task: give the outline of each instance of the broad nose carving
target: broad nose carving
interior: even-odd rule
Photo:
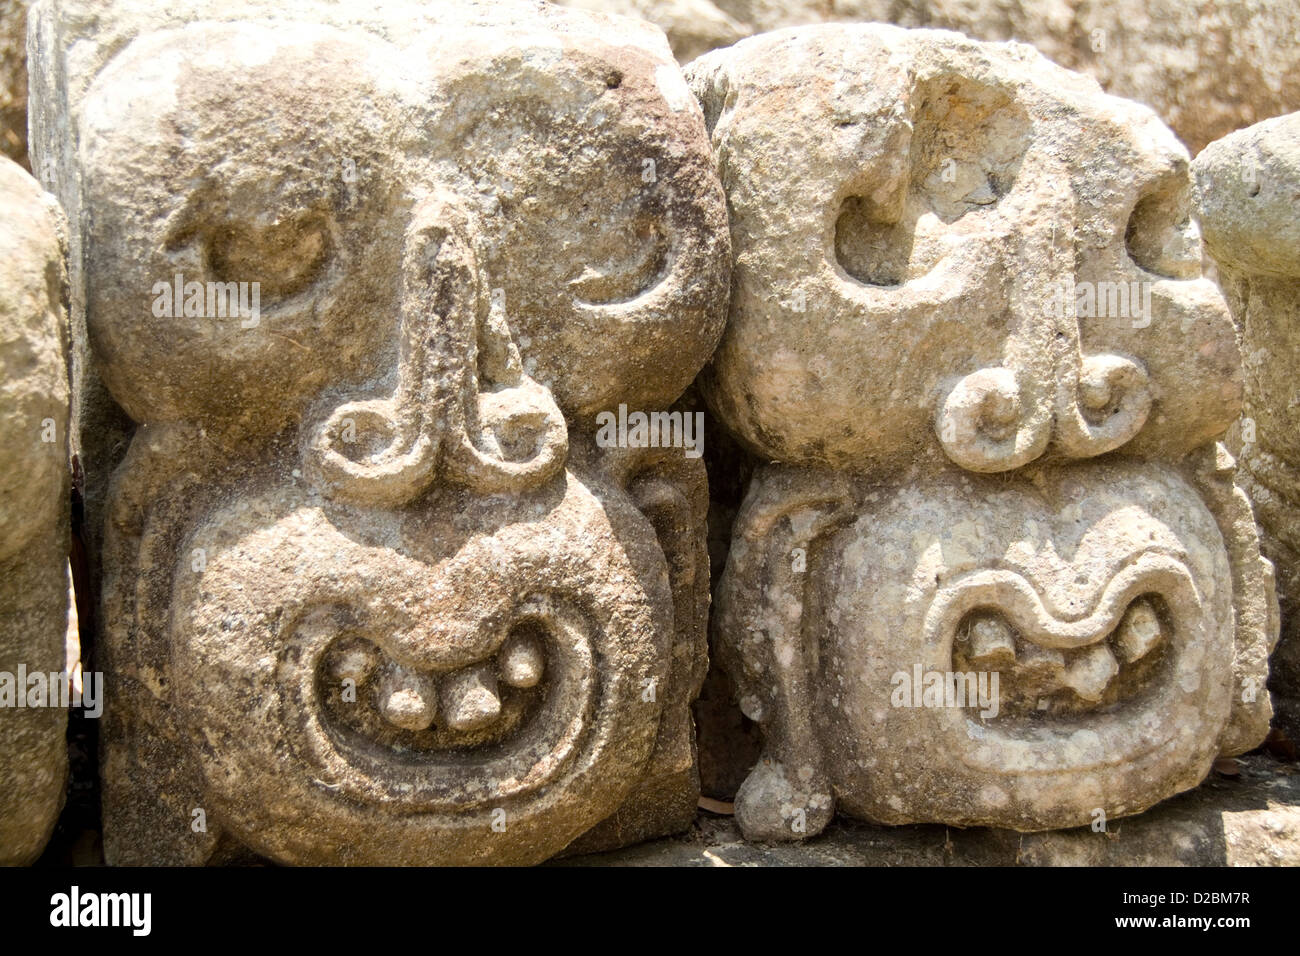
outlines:
[[[1147,371],[1140,362],[1111,352],[1079,357],[1059,368],[1057,392],[1052,406],[1023,401],[1021,380],[1026,371],[1013,367],[984,368],[964,377],[941,399],[934,426],[947,456],[960,467],[977,472],[1001,472],[1019,467],[1041,456],[1053,438],[1060,452],[1070,458],[1094,457],[1124,445],[1142,429],[1151,408],[1152,398]]]
[[[365,504],[395,507],[422,494],[442,467],[448,476],[483,492],[522,490],[544,482],[563,466],[567,453],[567,427],[549,391],[526,374],[503,312],[494,306],[476,248],[474,221],[453,198],[438,192],[417,201],[404,236],[399,295],[400,344],[395,387],[391,395],[347,400],[328,409],[304,430],[303,457],[308,476],[329,495]]]
[[[1135,437],[1145,424],[1152,405],[1152,387],[1146,367],[1138,360],[1114,352],[1089,353],[1079,321],[1065,291],[1073,288],[1073,257],[1057,254],[1055,221],[1071,221],[1073,207],[1068,199],[1054,199],[1036,209],[1038,222],[1009,247],[992,249],[1008,279],[1004,293],[1008,332],[1001,363],[978,369],[956,381],[938,400],[933,424],[946,456],[964,469],[986,473],[1010,471],[1038,458],[1050,448],[1068,458],[1093,457],[1120,447]]]

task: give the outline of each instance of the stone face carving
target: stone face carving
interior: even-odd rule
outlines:
[[[86,329],[102,381],[138,426],[107,498],[102,613],[109,671],[103,768],[106,852],[110,862],[205,862],[249,851],[284,863],[532,863],[572,846],[595,850],[687,826],[698,796],[689,705],[703,678],[708,591],[703,464],[677,448],[597,448],[595,420],[605,410],[665,410],[691,381],[721,335],[730,264],[724,205],[699,109],[656,29],[537,5],[382,2],[366,14],[326,3],[131,2],[104,11],[89,2],[42,3],[34,110],[68,207],[80,211]],[[75,44],[87,52],[74,64],[60,55]],[[72,131],[62,153],[55,128]]]
[[[1270,567],[1260,557],[1248,501],[1233,483],[1233,460],[1216,442],[1241,408],[1241,364],[1231,319],[1213,284],[1201,277],[1186,152],[1146,108],[1103,95],[1093,81],[1053,66],[1027,47],[986,45],[941,32],[825,25],[766,34],[698,59],[687,72],[704,108],[730,208],[735,268],[729,326],[701,385],[716,413],[761,461],[738,517],[714,616],[716,650],[737,684],[742,710],[763,727],[765,752],[737,795],[737,817],[747,837],[779,840],[818,832],[838,805],[849,813],[889,823],[924,821],[1034,829],[1074,826],[1139,811],[1202,780],[1216,755],[1254,747],[1268,729],[1267,653],[1277,634]]]
[[[65,637],[67,629],[69,520],[67,319],[64,235],[57,210],[35,181],[15,164],[0,157],[0,442],[6,453],[0,457],[0,781],[0,866],[33,862],[46,843],[63,802],[67,770],[65,673]]]
[[[1272,678],[1280,723],[1294,739],[1300,736],[1300,613],[1300,438],[1294,356],[1300,353],[1300,210],[1300,113],[1254,125],[1212,144],[1195,159],[1197,201],[1208,250],[1217,262],[1223,291],[1244,336],[1245,396],[1242,425],[1235,437],[1243,463],[1242,482],[1249,492],[1263,531],[1263,549],[1277,567],[1284,637],[1274,659]]]
[[[556,0],[566,5],[641,16],[663,28],[683,64],[707,51],[764,31],[823,22],[880,22],[903,26],[954,30],[984,41],[1014,40],[1030,43],[1056,64],[1094,76],[1107,92],[1148,104],[1194,152],[1232,130],[1292,108],[1300,95],[1300,15],[1291,0],[1222,0],[1211,5],[1188,4],[1182,0],[1110,0],[1104,4],[1080,0]]]

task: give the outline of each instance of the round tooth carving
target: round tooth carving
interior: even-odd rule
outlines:
[[[1130,663],[1147,655],[1160,641],[1162,634],[1160,622],[1157,614],[1150,602],[1144,599],[1138,599],[1130,605],[1115,632],[1114,645],[1120,656],[1125,662]]]
[[[999,617],[981,617],[971,623],[968,638],[970,643],[969,660],[972,665],[988,670],[1000,670],[1013,666],[1016,661],[1015,636],[1006,622]]]
[[[440,683],[439,694],[440,702],[446,723],[451,729],[462,732],[468,732],[480,729],[494,722],[501,714],[501,701],[498,695],[497,681],[492,664],[480,664],[446,676]]]
[[[1106,643],[1093,644],[1073,654],[1064,671],[1062,683],[1082,699],[1095,703],[1102,699],[1110,682],[1118,673],[1119,667],[1115,657]]]
[[[528,635],[519,635],[509,640],[500,655],[500,671],[502,681],[512,687],[524,689],[536,686],[541,680],[544,669],[544,660],[541,646],[537,639]]]
[[[374,646],[366,642],[357,641],[345,647],[338,654],[332,664],[330,673],[339,682],[350,680],[359,685],[370,677],[378,664],[378,654]]]
[[[379,689],[379,708],[385,719],[395,726],[412,731],[422,731],[431,726],[436,715],[436,697],[431,681],[400,666],[395,666],[382,678]]]

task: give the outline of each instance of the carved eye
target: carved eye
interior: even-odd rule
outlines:
[[[1180,167],[1151,182],[1143,191],[1132,212],[1126,227],[1125,239],[1126,247],[1132,260],[1142,268],[1157,275],[1174,278],[1191,279],[1200,276],[1201,262],[1199,230],[1191,216],[1190,182]]]
[[[655,224],[644,223],[620,233],[619,239],[605,243],[602,252],[589,261],[580,274],[568,283],[577,301],[590,305],[609,305],[629,301],[642,295],[658,284],[665,272],[668,259],[669,243]]]
[[[206,245],[208,265],[214,279],[225,282],[259,282],[262,297],[280,299],[297,294],[310,286],[321,273],[330,251],[330,234],[326,218],[322,213],[312,211],[278,219],[268,225],[237,223],[225,223],[208,234]]]
[[[954,238],[979,233],[981,228],[963,219],[993,209],[1012,188],[1029,143],[1030,118],[1003,89],[964,79],[941,78],[919,86],[915,96],[920,105],[913,118],[908,174],[890,194],[878,194],[878,182],[863,180],[873,190],[867,195],[849,195],[842,203],[835,222],[834,255],[847,274],[867,285],[894,287],[923,277],[951,250]]]

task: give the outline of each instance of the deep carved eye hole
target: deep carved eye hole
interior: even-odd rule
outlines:
[[[1030,121],[1022,109],[1004,90],[958,77],[943,77],[921,84],[912,96],[920,104],[913,117],[907,176],[889,196],[879,195],[880,181],[864,175],[862,185],[872,195],[849,195],[838,210],[834,238],[836,259],[848,275],[868,285],[897,286],[928,274],[951,249],[953,236],[979,234],[980,211],[994,208],[1013,186],[1030,139]]]
[[[310,211],[278,219],[269,225],[225,223],[209,233],[206,242],[207,265],[217,281],[258,282],[262,297],[269,299],[283,299],[303,291],[317,280],[330,253],[331,241],[327,218],[322,213]]]
[[[1125,241],[1127,250],[1133,261],[1147,271],[1166,277],[1189,279],[1198,277],[1201,269],[1199,230],[1191,215],[1190,186],[1185,176],[1173,172],[1151,183],[1137,201],[1126,226]]]

